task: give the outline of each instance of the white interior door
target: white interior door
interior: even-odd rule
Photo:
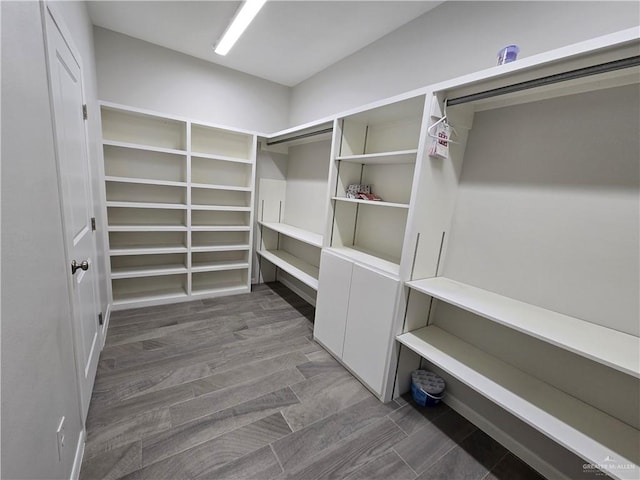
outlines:
[[[86,418],[99,356],[99,343],[98,306],[96,300],[96,272],[95,268],[96,254],[94,235],[90,224],[93,211],[90,187],[90,174],[83,113],[83,96],[80,65],[47,8],[46,18],[50,84],[53,106],[59,182],[61,196],[68,271],[71,281],[71,296],[75,353],[83,422]],[[73,260],[82,267],[71,269]]]

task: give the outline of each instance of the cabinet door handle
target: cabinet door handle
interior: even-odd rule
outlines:
[[[85,260],[79,263],[76,260],[72,260],[71,264],[71,268],[72,274],[75,274],[78,269],[80,269],[86,271],[89,269],[89,264],[87,260]]]

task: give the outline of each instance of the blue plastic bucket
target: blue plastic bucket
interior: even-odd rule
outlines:
[[[411,388],[412,396],[415,402],[419,405],[424,407],[427,406],[436,406],[444,397],[444,392],[439,395],[435,395],[427,393],[418,386],[412,382]]]
[[[411,375],[411,390],[414,401],[421,406],[436,406],[444,397],[445,383],[443,379],[434,373],[423,370],[414,370]]]

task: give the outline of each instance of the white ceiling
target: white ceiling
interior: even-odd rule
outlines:
[[[211,46],[221,36],[240,5],[240,1],[92,1],[88,2],[91,20],[96,25],[199,58],[288,86],[293,86],[414,19],[443,2],[418,0],[408,1],[353,1],[269,0],[229,54],[223,58],[215,54]]]

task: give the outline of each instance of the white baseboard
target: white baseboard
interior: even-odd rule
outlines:
[[[78,442],[75,455],[72,469],[71,473],[70,480],[78,480],[79,478],[83,457],[85,445],[85,435],[86,431],[83,427],[79,435]]]
[[[448,393],[443,401],[454,410],[475,425],[526,463],[545,477],[560,480],[571,480],[570,478],[530,450],[494,424],[471,407],[454,396]]]

